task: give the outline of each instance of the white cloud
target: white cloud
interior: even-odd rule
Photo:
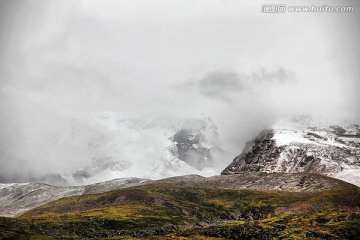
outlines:
[[[155,1],[6,1],[1,1],[0,26],[0,122],[0,143],[4,149],[17,149],[17,154],[35,164],[43,165],[44,171],[48,171],[61,164],[60,155],[52,152],[52,137],[55,133],[69,131],[63,119],[70,112],[116,111],[132,117],[151,118],[166,116],[187,118],[200,115],[212,117],[219,130],[225,148],[236,154],[240,152],[244,142],[279,117],[287,115],[320,113],[330,117],[360,118],[359,101],[359,69],[360,57],[358,44],[360,31],[358,12],[338,14],[264,14],[260,12],[263,1]],[[66,157],[61,154],[61,159],[76,158],[79,164],[87,160],[80,144],[70,147]],[[324,1],[323,4],[360,5],[354,1]],[[291,1],[303,5],[308,2]]]

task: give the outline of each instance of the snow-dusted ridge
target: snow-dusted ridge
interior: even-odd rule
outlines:
[[[140,185],[148,182],[150,180],[135,178],[122,178],[109,181],[103,182],[85,186],[69,186],[67,187],[53,186],[41,183],[12,183],[0,184],[0,216],[6,216],[10,217],[17,216],[29,210],[60,198],[78,195],[98,193],[109,191],[116,189]]]

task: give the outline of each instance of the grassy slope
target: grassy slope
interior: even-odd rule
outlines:
[[[317,193],[299,193],[239,190],[170,187],[151,185],[118,190],[100,194],[79,196],[61,199],[32,210],[25,215],[17,218],[0,218],[0,239],[61,239],[109,238],[116,239],[131,239],[136,237],[158,239],[170,239],[174,238],[191,239],[260,239],[285,238],[342,239],[356,239],[360,234],[360,189],[329,191]]]

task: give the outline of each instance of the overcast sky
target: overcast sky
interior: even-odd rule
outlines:
[[[195,118],[209,115],[217,126],[225,148],[234,153],[240,153],[243,142],[281,117],[301,115],[321,115],[327,118],[341,118],[359,122],[360,116],[360,47],[360,10],[358,1],[299,1],[295,0],[284,2],[289,5],[308,5],[355,6],[354,13],[261,13],[261,6],[271,1],[236,1],[205,0],[201,1],[135,0],[102,1],[20,0],[0,0],[0,144],[2,153],[20,144],[30,144],[32,150],[24,150],[22,158],[28,154],[36,154],[49,136],[49,132],[60,131],[63,116],[78,112],[116,111],[132,117],[144,118],[167,117]],[[3,156],[0,162],[5,164],[7,160]]]

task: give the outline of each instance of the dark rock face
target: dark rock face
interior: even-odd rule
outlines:
[[[172,135],[170,139],[174,144],[171,148],[171,154],[178,159],[199,170],[203,170],[205,168],[214,168],[219,166],[219,159],[228,158],[229,154],[221,148],[218,132],[216,127],[210,118],[205,119],[207,120],[188,120],[179,128],[175,130],[174,135]],[[220,167],[223,168],[224,164]]]
[[[247,143],[242,153],[237,157],[233,161],[230,165],[223,170],[222,175],[256,172],[273,172],[296,173],[302,172],[309,173],[316,173],[330,176],[348,171],[356,171],[360,172],[360,138],[357,124],[346,128],[338,126],[332,126],[324,128],[274,129],[264,131],[257,136],[253,141]],[[357,180],[352,182],[357,184]]]
[[[242,153],[237,157],[233,161],[224,171],[223,169],[222,175],[225,175],[237,173],[257,172],[261,172],[262,166],[269,162],[273,161],[278,158],[281,152],[285,149],[281,147],[277,148],[275,144],[275,140],[273,139],[274,133],[273,131],[269,130],[268,131],[264,131],[257,137],[254,140],[247,143]]]
[[[210,153],[211,149],[202,146],[201,142],[205,141],[202,133],[198,131],[195,131],[187,129],[181,129],[174,135],[173,140],[176,144],[178,156],[179,159],[200,170],[207,166],[211,166],[212,159]]]

